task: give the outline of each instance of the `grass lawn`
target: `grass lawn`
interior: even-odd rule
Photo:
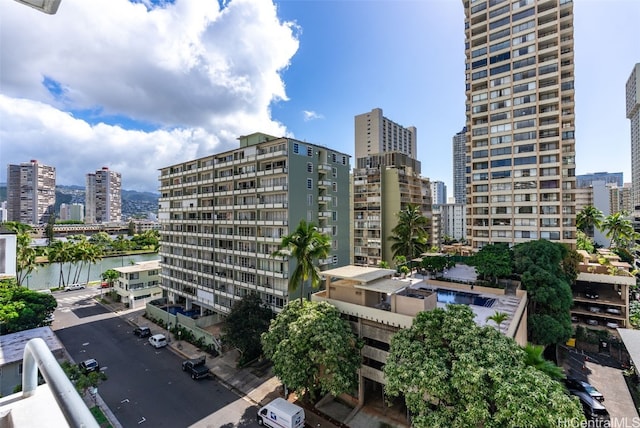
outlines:
[[[95,406],[90,408],[91,413],[93,414],[96,420],[101,428],[113,428],[101,410],[98,406]]]

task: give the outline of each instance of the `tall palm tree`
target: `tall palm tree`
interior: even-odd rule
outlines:
[[[602,227],[605,232],[605,236],[611,240],[611,243],[610,247],[626,248],[633,242],[636,236],[632,222],[627,217],[627,213],[623,211],[612,214],[605,217],[602,223]]]
[[[401,256],[405,256],[407,260],[412,260],[428,250],[428,236],[429,220],[423,216],[417,205],[409,204],[406,208],[398,213],[398,223],[392,230],[392,235],[389,239],[393,241],[391,248],[394,257]]]
[[[602,211],[591,205],[587,205],[576,215],[576,223],[577,229],[585,233],[590,237],[594,237],[594,229],[601,229],[604,218]]]
[[[289,288],[290,292],[296,291],[299,285],[303,284],[310,279],[311,288],[318,288],[320,284],[320,271],[314,261],[320,259],[324,259],[329,256],[331,248],[330,238],[325,234],[319,232],[317,228],[311,223],[301,220],[295,231],[292,233],[283,237],[279,249],[273,255],[294,258],[296,261],[296,266],[289,280]],[[303,291],[301,289],[300,298],[302,302],[303,297]]]
[[[8,230],[16,234],[16,278],[18,286],[22,286],[23,282],[27,280],[32,271],[36,269],[38,265],[37,261],[37,252],[35,248],[31,246],[32,239],[30,233],[33,228],[29,225],[18,222],[5,222],[4,225]]]

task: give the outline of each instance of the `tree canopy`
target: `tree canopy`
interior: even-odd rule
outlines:
[[[227,343],[237,348],[242,354],[241,362],[246,362],[258,357],[262,352],[261,335],[269,329],[270,322],[274,315],[271,309],[265,305],[257,294],[253,293],[247,295],[241,300],[235,303],[225,321],[226,321],[223,329],[223,340]]]
[[[405,209],[401,210],[398,214],[398,223],[392,230],[392,234],[389,238],[393,243],[391,247],[394,257],[403,256],[408,260],[412,260],[428,250],[429,245],[428,240],[429,220],[423,216],[417,205],[408,204]]]
[[[485,428],[556,427],[558,420],[585,420],[579,402],[565,393],[564,386],[543,372],[525,364],[525,351],[512,340],[489,326],[480,327],[475,323],[473,311],[467,305],[450,305],[446,309],[437,308],[431,311],[420,312],[416,317],[411,328],[402,330],[393,336],[389,355],[384,370],[386,380],[385,393],[391,397],[404,396],[407,407],[412,414],[412,427],[450,427],[457,428],[480,427]]]
[[[576,215],[576,226],[578,230],[586,234],[587,236],[592,237],[594,236],[594,230],[599,229],[602,225],[604,218],[602,211],[591,205],[587,205]]]
[[[33,229],[31,226],[17,222],[5,222],[4,225],[8,230],[16,234],[16,257],[17,261],[16,268],[16,276],[17,284],[21,286],[29,276],[39,265],[36,261],[37,259],[37,251],[31,244],[32,239],[30,233]]]
[[[515,270],[520,274],[522,286],[527,292],[529,304],[528,311],[528,337],[530,342],[540,345],[547,345],[565,342],[572,335],[572,329],[570,317],[570,310],[573,300],[570,284],[575,278],[577,271],[564,268],[569,267],[570,263],[562,263],[567,260],[569,249],[562,244],[544,240],[537,240],[519,244],[514,247],[514,254]]]
[[[505,243],[500,243],[496,244],[490,244],[485,246],[476,254],[472,257],[472,263],[475,268],[477,273],[483,277],[489,279],[493,284],[497,284],[498,278],[509,277],[513,271],[513,257],[509,246]]]
[[[53,312],[57,306],[56,300],[52,295],[31,290],[17,285],[15,280],[4,280],[0,282],[0,333],[2,335],[35,328],[48,325],[47,319]]]
[[[335,307],[325,302],[313,302],[305,300],[293,300],[271,322],[269,330],[262,335],[263,354],[273,362],[274,372],[287,387],[297,392],[300,396],[312,399],[316,398],[318,393],[323,394],[330,393],[336,396],[346,392],[352,392],[357,386],[357,372],[361,364],[360,350],[362,343],[353,333],[347,321],[343,320]]]

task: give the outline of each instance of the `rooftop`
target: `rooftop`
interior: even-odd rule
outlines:
[[[115,268],[113,269],[121,273],[133,273],[142,271],[147,270],[160,269],[160,259],[155,260],[139,262],[133,265]]]
[[[23,355],[26,344],[32,339],[37,338],[42,338],[45,342],[47,346],[52,352],[63,349],[64,347],[50,327],[41,327],[33,329],[0,336],[0,366],[23,360]]]

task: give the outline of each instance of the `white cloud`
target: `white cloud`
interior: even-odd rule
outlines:
[[[157,168],[236,146],[239,135],[260,131],[278,135],[288,134],[283,125],[271,119],[270,108],[273,102],[287,99],[280,72],[287,68],[298,47],[297,28],[291,23],[279,22],[273,2],[262,0],[231,0],[221,11],[216,0],[179,0],[148,11],[145,5],[124,0],[64,0],[55,16],[46,15],[12,1],[0,2],[0,39],[4,41],[0,54],[0,129],[3,163],[18,163],[36,159],[57,169],[58,182],[62,184],[83,184],[85,174],[105,166],[122,173],[124,189],[157,190]],[[87,124],[81,111],[121,118],[122,127],[100,123],[100,115]],[[54,96],[42,85],[45,77],[58,83],[64,96]],[[151,131],[124,129],[132,121],[150,124]],[[5,181],[6,167],[0,169],[0,181]]]
[[[324,119],[324,117],[323,115],[316,112],[312,111],[303,110],[304,120],[305,121],[309,121],[319,119]]]

